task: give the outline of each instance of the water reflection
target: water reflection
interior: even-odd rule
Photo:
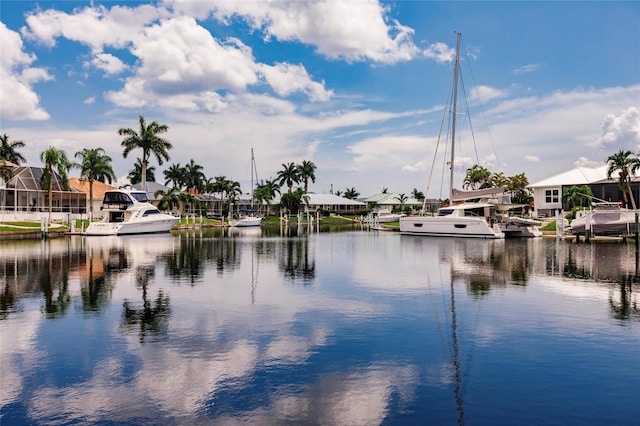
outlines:
[[[634,247],[623,245],[579,245],[550,239],[494,241],[412,238],[391,233],[357,232],[331,233],[305,228],[278,229],[190,231],[160,237],[76,238],[0,245],[2,407],[4,423],[54,423],[62,418],[71,423],[157,423],[348,424],[416,423],[428,418],[439,424],[481,422],[494,410],[506,412],[516,393],[561,422],[567,414],[534,391],[540,387],[519,387],[502,392],[501,386],[522,375],[526,384],[548,375],[550,396],[571,406],[577,400],[561,392],[565,382],[581,384],[564,372],[572,369],[572,355],[588,353],[590,366],[602,373],[637,356],[623,329],[637,330],[639,319]],[[548,352],[554,354],[545,370],[530,372]],[[605,335],[611,344],[606,351],[594,351],[603,345],[591,335]],[[607,412],[617,412],[608,400],[599,402]],[[523,408],[534,424],[540,414]],[[625,405],[632,392],[622,392]]]

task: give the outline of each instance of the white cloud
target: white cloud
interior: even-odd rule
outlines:
[[[19,34],[9,29],[4,23],[0,22],[0,50],[2,54],[0,58],[0,117],[4,120],[44,120],[49,119],[49,115],[40,105],[40,98],[32,87],[36,82],[53,80],[53,77],[43,68],[31,67],[32,63],[36,60],[36,56],[25,52],[22,40]]]
[[[93,97],[90,97],[84,100],[84,104],[89,105],[93,104],[94,102],[95,104],[95,97],[91,96]]]
[[[585,157],[581,157],[579,158],[574,163],[575,167],[594,168],[602,166],[605,163],[602,161],[597,161],[589,160],[589,159]]]
[[[61,37],[87,45],[95,53],[101,53],[106,46],[122,49],[129,47],[131,43],[144,35],[145,26],[164,17],[168,17],[169,13],[163,8],[157,8],[151,5],[142,5],[134,8],[115,6],[109,9],[103,6],[92,6],[76,9],[70,14],[53,9],[43,10],[39,9],[30,14],[26,18],[27,27],[22,28],[22,34],[27,38],[43,44],[48,47],[55,46],[57,38]]]
[[[629,107],[618,116],[611,114],[607,114],[603,121],[602,127],[601,146],[606,148],[636,151],[640,148],[640,110],[636,107]]]
[[[116,74],[120,73],[128,68],[126,64],[118,58],[111,54],[97,53],[91,61],[90,64],[95,67],[102,70],[108,74]]]
[[[272,2],[250,1],[233,2],[223,1],[215,2],[213,13],[216,18],[222,22],[229,23],[235,17],[243,18],[253,29],[262,31],[266,41],[273,37],[281,41],[296,41],[315,46],[320,54],[332,59],[344,59],[348,61],[362,61],[369,60],[382,63],[394,63],[413,59],[420,52],[412,40],[414,30],[386,16],[388,8],[374,0],[356,1]]]
[[[285,63],[279,63],[273,66],[263,65],[260,68],[262,73],[269,84],[277,94],[284,97],[296,92],[301,92],[306,94],[313,101],[328,101],[332,95],[332,91],[324,89],[324,84],[312,81],[303,65],[296,65]]]
[[[314,82],[302,65],[279,64],[272,66],[256,63],[250,48],[234,37],[219,41],[192,17],[181,14],[173,15],[165,8],[147,5],[134,8],[115,6],[110,9],[100,6],[78,9],[69,14],[55,10],[37,11],[27,17],[28,26],[22,29],[24,36],[51,47],[55,46],[57,38],[62,37],[89,46],[91,59],[84,64],[104,71],[108,75],[115,75],[131,68],[134,74],[126,78],[122,87],[105,93],[105,98],[119,106],[130,107],[165,105],[190,111],[202,110],[211,112],[222,110],[225,100],[216,91],[242,92],[261,83],[260,76],[264,76],[266,82],[273,85],[274,92],[281,96],[288,96],[296,92],[302,92],[312,100],[325,101],[331,97],[331,91],[324,88],[324,83]],[[138,59],[134,64],[128,65],[114,53],[105,53],[104,48],[126,49]]]
[[[352,144],[347,148],[349,152],[353,157],[352,163],[354,170],[358,171],[369,170],[389,170],[413,172],[425,170],[423,161],[415,162],[416,158],[423,159],[427,158],[431,150],[427,147],[436,145],[433,142],[423,137],[410,135],[406,136],[394,135],[385,135],[381,136],[367,138]],[[410,159],[415,161],[408,162]]]
[[[480,103],[486,103],[490,101],[495,99],[504,98],[508,96],[507,90],[495,88],[483,85],[475,86],[471,91],[472,99],[479,100]]]
[[[440,63],[449,62],[453,61],[455,57],[455,49],[450,47],[446,44],[441,42],[437,42],[430,45],[422,52],[425,57],[436,60],[436,62]]]
[[[519,75],[531,73],[537,71],[541,68],[541,64],[529,64],[517,67],[516,67],[512,69],[512,74],[515,75]]]
[[[535,155],[525,155],[524,158],[525,161],[530,162],[538,162],[540,161],[540,157]]]

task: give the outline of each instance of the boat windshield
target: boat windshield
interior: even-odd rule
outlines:
[[[157,214],[160,214],[160,211],[157,209],[148,209],[143,213],[143,217],[146,216]]]
[[[131,196],[137,200],[139,202],[149,202],[149,200],[146,193],[144,192],[134,192],[136,193],[131,193]]]
[[[454,210],[452,209],[440,209],[438,212],[438,216],[447,216],[452,214]]]
[[[132,200],[124,193],[120,192],[105,192],[103,202],[103,208],[114,208],[125,209],[133,204]]]

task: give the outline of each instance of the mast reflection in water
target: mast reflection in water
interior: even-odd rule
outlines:
[[[496,241],[419,238],[347,228],[328,231],[305,228],[266,229],[191,231],[171,235],[57,239],[0,243],[0,403],[2,424],[208,424],[212,423],[373,425],[378,424],[633,424],[640,418],[640,312],[638,306],[637,255],[633,246],[622,244],[575,244],[559,240],[537,239]]]

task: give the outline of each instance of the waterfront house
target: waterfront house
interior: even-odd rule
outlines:
[[[408,197],[403,203],[400,202],[401,194],[397,193],[381,193],[359,200],[366,204],[369,209],[387,209],[392,212],[399,212],[409,206],[412,210],[421,209],[423,204],[423,202],[412,197]],[[427,200],[427,209],[437,210],[441,205],[440,201],[436,200]]]
[[[313,213],[317,211],[322,211],[327,213],[342,214],[362,214],[366,208],[366,203],[359,201],[350,199],[333,194],[326,194],[308,193],[303,196],[307,198],[306,211]]]
[[[607,165],[594,168],[580,167],[558,174],[526,186],[532,191],[534,199],[534,208],[533,215],[539,217],[548,217],[555,216],[556,212],[570,209],[569,203],[562,202],[564,188],[585,185],[589,186],[595,198],[594,201],[605,201],[618,202],[624,199],[618,184],[618,173],[614,174],[611,179],[607,179]],[[632,180],[632,189],[636,202],[638,203],[640,191],[640,177],[634,176]]]
[[[13,177],[0,188],[0,219],[17,221],[26,220],[39,220],[43,217],[48,217],[49,206],[48,191],[43,189],[40,182],[44,169],[40,167],[18,166],[13,171]],[[64,189],[62,185],[60,176],[55,171],[52,180],[52,220],[65,220],[72,218],[80,217],[86,213],[86,194],[74,188]]]
[[[87,179],[73,177],[68,179],[69,187],[84,193],[86,194],[87,213],[91,211],[91,207],[93,207],[93,219],[102,217],[102,203],[104,196],[104,192],[115,189],[115,186],[99,181],[93,181],[93,198],[89,199],[90,195],[89,180]]]

